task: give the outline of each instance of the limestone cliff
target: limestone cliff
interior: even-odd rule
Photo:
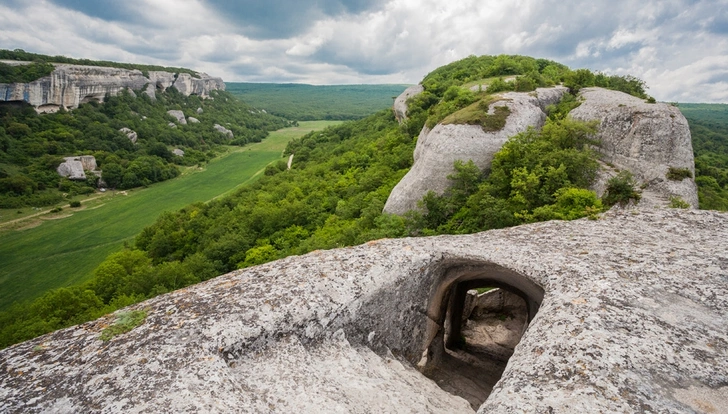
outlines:
[[[625,93],[599,88],[584,88],[580,94],[581,105],[568,114],[575,119],[599,122],[598,136],[601,159],[604,163],[594,188],[601,197],[606,187],[606,181],[620,170],[629,170],[643,187],[642,203],[648,205],[667,206],[673,197],[679,197],[694,208],[698,207],[697,187],[692,177],[673,182],[666,177],[670,168],[689,170],[694,177],[694,163],[690,132],[685,118],[678,109],[666,104],[651,104]],[[537,89],[535,93],[507,93],[501,95],[501,100],[492,103],[490,108],[505,104],[510,110],[506,125],[500,132],[484,132],[479,126],[438,124],[431,131],[425,127],[419,135],[414,154],[414,163],[411,169],[395,187],[387,200],[384,212],[402,214],[417,207],[417,203],[429,190],[441,195],[451,184],[447,177],[453,173],[453,162],[472,160],[481,170],[489,167],[494,155],[510,137],[530,127],[540,127],[544,124],[546,106],[558,102],[566,90],[562,87]],[[406,113],[406,99],[399,99],[400,107],[395,106],[395,113]]]
[[[114,321],[112,316],[49,334],[0,351],[0,413],[151,412],[302,412],[403,413],[473,412],[455,386],[451,394],[439,388],[470,374],[467,365],[449,365],[442,338],[454,294],[475,284],[505,286],[527,299],[529,324],[506,366],[479,393],[478,413],[644,413],[715,413],[728,411],[728,228],[727,214],[699,210],[639,209],[609,212],[600,220],[554,221],[468,235],[382,240],[351,248],[320,251],[238,271],[133,306],[148,311],[145,323],[104,343],[100,332]],[[450,369],[450,378],[437,383],[419,373]]]
[[[506,106],[510,112],[502,129],[494,132],[487,132],[477,125],[447,124],[438,124],[431,131],[425,126],[419,135],[414,154],[414,163],[411,169],[395,187],[387,200],[384,211],[389,213],[402,214],[417,207],[417,202],[431,190],[441,195],[451,183],[447,178],[453,171],[453,163],[457,160],[472,160],[481,170],[489,167],[494,154],[499,150],[509,137],[524,131],[530,127],[541,127],[546,119],[545,107],[559,101],[567,89],[562,87],[536,89],[536,93],[522,93],[512,92],[501,94],[499,99],[490,104],[490,111],[499,106]],[[406,112],[406,106],[399,110]]]
[[[56,64],[56,68],[50,75],[29,83],[0,84],[0,101],[24,101],[30,103],[40,112],[48,112],[57,110],[62,107],[67,108],[77,108],[80,104],[94,100],[102,102],[106,94],[115,95],[127,88],[135,90],[143,89],[150,97],[155,98],[155,89],[164,90],[170,87],[175,87],[185,95],[195,94],[205,97],[213,90],[225,90],[225,85],[221,79],[200,74],[200,78],[194,78],[185,73],[179,74],[156,71],[149,72],[149,77],[145,77],[141,71],[116,68],[62,64]]]

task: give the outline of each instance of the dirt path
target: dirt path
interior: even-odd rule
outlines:
[[[10,220],[6,222],[0,224],[0,228],[16,223],[46,214],[50,213],[52,209],[48,209],[33,214],[16,219]],[[107,194],[103,194],[92,197],[82,200],[86,202],[90,201],[107,196]]]

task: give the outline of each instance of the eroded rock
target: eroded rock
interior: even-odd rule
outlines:
[[[489,168],[494,155],[510,137],[526,130],[530,127],[541,127],[545,121],[546,115],[543,108],[561,99],[567,88],[557,87],[553,88],[539,88],[535,93],[524,93],[510,92],[501,95],[501,99],[490,104],[489,112],[498,106],[507,106],[510,112],[503,129],[493,132],[486,132],[479,125],[438,124],[431,131],[425,126],[419,135],[414,154],[414,163],[411,169],[394,188],[385,204],[384,211],[388,213],[401,214],[417,208],[417,204],[430,190],[441,195],[450,185],[450,180],[446,177],[454,172],[453,165],[456,160],[466,161],[471,160],[482,170]]]
[[[694,178],[695,170],[690,130],[687,121],[677,107],[662,103],[649,104],[642,99],[620,92],[598,88],[585,88],[579,93],[584,102],[571,112],[570,116],[576,119],[588,121],[596,120],[600,122],[598,137],[601,143],[598,148],[601,154],[601,159],[619,169],[629,170],[637,180],[646,185],[641,203],[668,206],[671,197],[680,197],[694,208],[698,207],[697,187],[692,177],[677,181],[668,180],[667,175],[670,167],[689,170]],[[613,173],[600,175],[600,181],[595,184],[595,189],[601,194],[606,187],[606,181]]]
[[[219,132],[225,135],[229,138],[232,139],[234,136],[232,131],[218,124],[214,124],[214,129]]]
[[[85,171],[96,171],[97,167],[96,161],[94,156],[86,155],[84,156],[65,157],[63,162],[57,168],[58,174],[72,180],[85,180],[86,176]]]
[[[395,117],[400,123],[407,119],[407,103],[406,103],[408,99],[421,93],[424,91],[424,87],[420,84],[409,87],[396,98],[393,105],[393,109]]]
[[[125,127],[124,127],[119,130],[119,131],[126,135],[131,141],[132,143],[136,143],[138,139],[138,134],[134,131],[129,128]]]
[[[479,409],[479,413],[697,412],[699,407],[711,407],[716,412],[725,412],[728,386],[728,244],[728,214],[707,211],[664,209],[611,210],[598,220],[554,221],[468,235],[382,240],[348,248],[314,252],[242,270],[134,305],[131,309],[148,309],[144,324],[105,343],[98,339],[103,328],[114,320],[111,316],[63,330],[0,351],[0,412],[76,412],[99,411],[152,412],[238,411],[241,407],[254,412],[472,412],[465,400],[445,392],[414,369],[438,333],[442,319],[435,306],[450,282],[460,277],[516,277],[543,288],[542,302],[491,394]]]
[[[167,113],[169,115],[176,119],[177,122],[182,125],[186,125],[187,123],[184,113],[180,110],[168,110]]]

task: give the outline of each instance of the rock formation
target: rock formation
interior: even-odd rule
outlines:
[[[644,188],[642,202],[649,205],[669,205],[671,198],[678,197],[697,209],[698,204],[697,187],[692,177],[673,182],[666,177],[670,168],[688,170],[694,177],[694,163],[690,132],[685,118],[678,109],[666,104],[651,104],[625,93],[598,88],[584,88],[579,95],[583,103],[569,114],[572,118],[587,121],[596,120],[600,122],[597,138],[601,141],[599,149],[604,166],[593,189],[601,196],[605,190],[607,180],[619,170],[629,170]],[[453,163],[457,160],[467,161],[472,159],[481,170],[489,167],[493,157],[507,139],[531,126],[539,127],[544,124],[546,107],[559,101],[566,89],[562,87],[537,89],[536,93],[507,93],[502,95],[503,100],[490,104],[490,110],[504,103],[512,110],[502,131],[484,133],[479,126],[438,124],[431,131],[425,127],[419,135],[414,154],[414,165],[392,191],[384,208],[387,213],[402,214],[417,207],[417,203],[429,190],[441,195],[451,184],[447,177],[453,173]]]
[[[187,118],[188,122],[191,123],[197,123],[201,122],[197,119],[198,118],[192,117],[191,116]]]
[[[495,107],[505,106],[511,111],[502,130],[487,133],[479,125],[438,124],[431,131],[425,126],[419,135],[414,154],[414,163],[411,169],[395,187],[387,200],[384,211],[389,213],[402,214],[417,208],[417,203],[430,191],[441,194],[449,187],[450,182],[447,178],[453,171],[453,165],[456,160],[472,160],[481,170],[489,167],[494,154],[499,150],[509,137],[524,131],[530,127],[541,127],[546,119],[545,107],[559,101],[567,89],[562,87],[538,88],[535,93],[522,93],[512,92],[501,94],[500,99],[490,104],[489,111],[493,111]]]
[[[396,119],[400,122],[404,121],[407,117],[407,100],[412,97],[417,95],[423,92],[424,90],[423,86],[418,84],[414,86],[409,87],[396,98],[394,102],[393,108]]]
[[[177,156],[182,157],[185,155],[184,151],[178,148],[176,148],[172,150],[172,153]]]
[[[118,130],[127,136],[131,141],[132,143],[136,143],[138,139],[138,134],[134,131],[129,128],[125,127]]]
[[[583,103],[569,114],[573,118],[587,121],[596,120],[600,122],[598,138],[601,142],[598,148],[601,154],[601,159],[619,169],[629,170],[639,182],[646,184],[643,193],[643,203],[668,205],[670,197],[680,197],[694,208],[698,207],[697,187],[693,179],[688,178],[678,181],[672,181],[666,178],[669,168],[688,169],[694,177],[694,161],[690,130],[687,121],[678,108],[664,103],[647,103],[642,99],[621,92],[597,88],[585,88],[580,93]],[[595,185],[599,193],[603,192],[609,174],[602,174],[601,180]]]
[[[135,90],[143,90],[150,98],[155,99],[155,89],[164,90],[173,86],[185,95],[196,94],[206,98],[212,90],[224,90],[225,86],[221,78],[214,78],[202,73],[199,79],[185,73],[176,75],[170,72],[150,71],[148,79],[141,71],[116,68],[62,64],[55,64],[56,68],[50,75],[29,83],[0,84],[0,101],[24,101],[30,103],[40,112],[53,112],[62,107],[69,108],[77,108],[79,104],[91,101],[102,102],[106,94],[115,95],[128,88]]]
[[[63,162],[57,168],[58,175],[74,180],[85,180],[86,176],[85,171],[97,171],[97,166],[96,161],[94,156],[88,155],[84,156],[65,157]]]
[[[232,131],[218,124],[215,124],[214,127],[215,130],[225,135],[229,138],[232,139],[234,136]]]
[[[0,351],[0,411],[6,413],[51,412],[392,412],[472,412],[471,406],[459,396],[445,391],[420,372],[449,371],[448,384],[472,373],[453,358],[444,340],[446,321],[458,321],[458,293],[480,286],[501,287],[525,299],[529,324],[501,376],[495,371],[489,384],[472,379],[470,389],[481,388],[479,413],[545,413],[650,412],[671,413],[726,412],[728,405],[728,215],[715,211],[652,209],[612,210],[599,220],[553,221],[470,235],[373,241],[361,246],[309,253],[238,271],[135,305],[130,309],[147,309],[145,323],[104,343],[99,338],[102,330],[114,322],[113,315],[53,333]]]
[[[186,125],[187,123],[184,113],[180,110],[168,110],[167,113],[169,115],[176,119],[177,122],[182,125]]]

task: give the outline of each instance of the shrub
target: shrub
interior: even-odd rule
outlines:
[[[73,208],[76,208],[81,206],[81,202],[77,200],[73,201],[71,201],[69,205]]]
[[[692,172],[686,168],[680,168],[670,167],[666,175],[669,180],[677,181],[681,181],[686,178],[693,178]]]
[[[681,197],[677,196],[671,196],[670,199],[669,207],[672,208],[676,208],[685,209],[690,208],[690,204],[683,200]]]
[[[61,212],[62,211],[62,207],[56,207],[52,209],[51,208],[50,212],[53,213]]]
[[[612,206],[618,203],[621,205],[627,204],[630,200],[639,201],[641,197],[640,193],[635,189],[636,183],[632,174],[628,171],[622,171],[614,177],[613,177],[608,180],[606,192],[602,198],[603,203],[608,206]]]

